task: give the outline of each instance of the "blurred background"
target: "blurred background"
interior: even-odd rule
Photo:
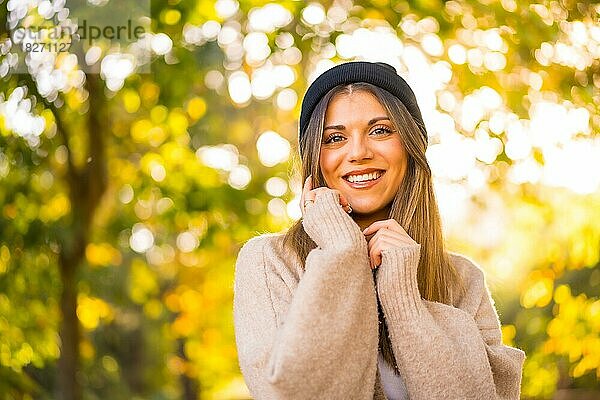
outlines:
[[[249,399],[237,362],[232,317],[234,262],[240,246],[253,235],[284,230],[300,217],[297,128],[301,100],[308,84],[322,71],[348,60],[384,61],[396,67],[416,93],[429,134],[427,155],[435,177],[435,187],[449,249],[470,256],[484,271],[502,323],[503,341],[526,351],[522,388],[523,399],[600,399],[600,82],[600,5],[586,1],[469,0],[274,2],[254,0],[153,0],[147,7],[145,35],[126,45],[98,39],[79,50],[33,52],[28,41],[15,39],[16,28],[55,27],[68,22],[70,1],[0,0],[0,321],[0,399]],[[93,13],[116,2],[92,0],[82,6]]]

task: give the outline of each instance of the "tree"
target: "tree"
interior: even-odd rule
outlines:
[[[598,263],[598,177],[592,155],[597,148],[599,83],[597,7],[585,2],[548,2],[536,4],[520,1],[383,2],[375,1],[304,3],[222,0],[218,2],[153,1],[146,43],[153,52],[137,59],[137,70],[119,69],[127,48],[109,50],[110,40],[97,40],[101,53],[89,69],[84,61],[91,48],[58,53],[52,64],[62,85],[51,90],[30,59],[14,61],[20,45],[7,38],[11,30],[0,35],[0,180],[0,361],[0,392],[12,398],[27,394],[73,399],[91,395],[110,398],[148,396],[204,398],[244,391],[237,365],[230,310],[233,261],[241,243],[259,231],[284,229],[295,216],[300,184],[296,171],[289,171],[290,142],[295,143],[300,98],[314,74],[344,60],[362,58],[391,62],[416,90],[430,136],[429,150],[451,247],[470,254],[488,270],[504,327],[504,339],[527,351],[523,395],[549,399],[559,385],[592,388],[600,370],[598,345],[592,334],[598,323],[598,296],[592,296]],[[5,2],[0,15],[11,26],[53,25],[62,9]],[[586,265],[590,284],[579,284],[575,273]],[[569,332],[573,309],[586,310],[576,318],[577,332]],[[102,62],[120,66],[97,73]]]

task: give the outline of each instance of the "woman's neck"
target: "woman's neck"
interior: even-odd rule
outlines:
[[[389,218],[390,207],[389,206],[372,213],[366,214],[352,213],[351,215],[353,219],[359,226],[362,231],[376,221],[385,220]]]

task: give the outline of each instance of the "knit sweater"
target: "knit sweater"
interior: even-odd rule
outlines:
[[[239,252],[235,268],[233,315],[239,365],[249,390],[256,399],[386,399],[381,383],[378,366],[378,322],[377,299],[381,302],[398,368],[411,400],[461,399],[518,399],[525,352],[503,344],[499,319],[482,270],[470,259],[455,253],[448,253],[468,288],[467,294],[450,305],[424,300],[420,295],[417,282],[417,271],[421,244],[382,250],[382,263],[373,274],[370,268],[367,242],[359,227],[338,203],[337,195],[332,191],[322,191],[306,210],[302,222],[304,229],[317,245],[308,255],[303,269],[297,257],[290,256],[282,247],[283,234],[262,234],[247,241]]]

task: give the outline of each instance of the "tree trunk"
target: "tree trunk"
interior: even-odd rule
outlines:
[[[53,109],[59,132],[63,138],[69,154],[67,181],[69,185],[69,197],[71,205],[71,220],[67,235],[61,244],[60,259],[60,272],[63,285],[60,304],[62,317],[59,333],[61,345],[61,352],[58,365],[57,382],[58,398],[64,400],[82,400],[81,386],[77,378],[79,362],[79,346],[80,332],[77,314],[77,272],[85,257],[85,249],[89,242],[89,234],[97,208],[107,186],[106,164],[103,133],[107,131],[105,124],[111,124],[106,116],[102,81],[97,75],[86,75],[86,83],[89,94],[90,109],[87,114],[87,132],[88,138],[86,164],[78,169],[73,161],[67,128],[62,122],[57,110]]]
[[[199,388],[196,380],[192,379],[184,372],[180,376],[181,383],[183,391],[183,399],[188,400],[198,400],[200,397]],[[180,357],[187,363],[189,362],[184,349],[185,343],[185,339],[178,339],[178,352]]]
[[[75,273],[76,268],[72,265],[61,265],[60,268],[61,273],[62,289],[60,304],[62,319],[59,330],[60,342],[60,357],[58,363],[57,385],[58,391],[58,398],[65,400],[78,400],[82,398],[81,387],[77,379],[77,369],[79,357],[79,324],[76,312],[77,302],[77,291]],[[62,262],[69,262],[65,260]]]

